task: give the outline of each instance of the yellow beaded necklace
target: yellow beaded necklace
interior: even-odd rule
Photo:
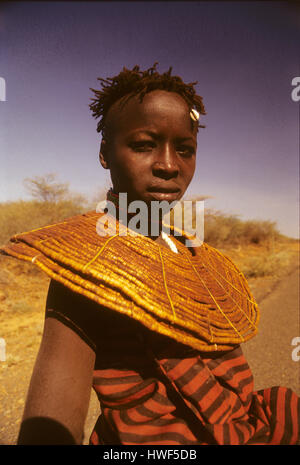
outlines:
[[[177,253],[140,234],[122,236],[120,232],[127,228],[119,222],[117,233],[110,234],[107,230],[108,237],[102,237],[95,231],[102,213],[91,212],[68,219],[61,223],[14,236],[2,252],[34,263],[51,277],[73,290],[101,304],[98,311],[103,311],[103,306],[126,315],[140,322],[151,330],[170,337],[193,348],[204,351],[227,350],[253,337],[257,331],[259,315],[258,309],[249,289],[246,279],[231,261],[217,250],[205,244],[190,251],[175,236],[172,241],[176,247]]]

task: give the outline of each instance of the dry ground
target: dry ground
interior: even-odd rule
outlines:
[[[31,374],[43,331],[44,308],[49,280],[43,273],[30,264],[0,255],[0,336],[6,340],[6,362],[0,362],[0,444],[15,444],[22,415]],[[249,279],[249,283],[261,309],[261,318],[259,335],[242,347],[254,374],[256,389],[279,384],[291,387],[300,395],[299,370],[300,362],[294,362],[291,357],[292,348],[291,341],[293,337],[300,336],[299,323],[299,276],[298,243],[285,245],[279,251],[289,257],[284,266],[279,267],[272,276]],[[259,256],[261,261],[266,262],[271,251],[253,247],[226,251],[241,268],[252,258]],[[99,413],[96,397],[92,392],[90,406],[85,431],[85,444],[87,444],[89,435]]]

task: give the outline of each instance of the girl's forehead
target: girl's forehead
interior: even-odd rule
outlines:
[[[184,126],[194,132],[196,124],[191,115],[189,107],[185,100],[178,93],[156,90],[145,95],[141,101],[139,96],[130,97],[115,103],[108,112],[106,123],[107,128],[114,132],[122,129],[125,130],[138,125],[155,123],[155,125],[176,124]]]
[[[178,94],[174,92],[169,92],[162,90],[155,90],[144,95],[142,99],[138,96],[135,96],[127,101],[124,106],[124,112],[138,111],[144,113],[160,110],[172,111],[181,114],[188,112],[189,110],[188,106],[184,99]]]

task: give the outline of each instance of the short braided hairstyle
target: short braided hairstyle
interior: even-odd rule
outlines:
[[[206,114],[204,104],[201,96],[197,95],[194,86],[197,82],[185,84],[180,77],[171,75],[172,69],[171,66],[167,72],[160,74],[156,71],[157,61],[153,66],[142,72],[139,66],[135,65],[132,70],[125,68],[116,76],[106,79],[100,78],[96,79],[101,83],[101,90],[89,89],[95,93],[95,98],[91,98],[92,102],[89,106],[92,112],[93,117],[100,120],[97,125],[97,132],[104,132],[105,126],[105,119],[109,109],[115,102],[125,97],[124,105],[129,98],[139,95],[141,101],[146,94],[154,90],[163,90],[177,93],[185,100],[188,105],[190,110],[195,109],[202,115]],[[198,124],[198,127],[204,128],[205,126]]]

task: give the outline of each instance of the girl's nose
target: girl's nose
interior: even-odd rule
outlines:
[[[153,174],[159,177],[162,177],[168,179],[177,176],[179,171],[178,165],[178,161],[176,151],[173,147],[166,143],[159,152],[156,160],[153,165]]]

